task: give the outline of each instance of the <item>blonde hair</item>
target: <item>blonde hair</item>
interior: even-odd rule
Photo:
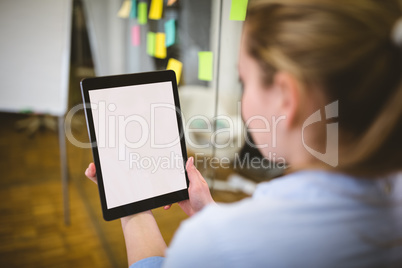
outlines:
[[[273,75],[277,70],[286,71],[292,74],[307,85],[316,85],[323,89],[329,103],[335,100],[339,100],[339,122],[341,147],[338,170],[353,174],[376,177],[402,170],[402,48],[392,41],[391,34],[394,24],[401,16],[400,4],[395,0],[275,0],[256,0],[250,2],[246,22],[247,48],[250,55],[257,60],[265,75],[262,79],[267,84],[271,83]]]

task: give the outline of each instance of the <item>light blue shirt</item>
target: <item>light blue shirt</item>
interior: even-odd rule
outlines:
[[[182,223],[166,253],[166,258],[152,257],[136,263],[133,267],[280,267],[402,267],[402,176],[378,180],[359,179],[340,174],[321,171],[301,171],[259,185],[253,197],[233,204],[210,205],[194,216]]]

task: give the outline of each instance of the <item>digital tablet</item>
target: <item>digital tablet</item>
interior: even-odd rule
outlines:
[[[81,80],[81,86],[86,118],[96,171],[103,215],[105,220],[111,220],[188,199],[188,187],[189,183],[185,167],[187,156],[175,73],[169,70],[152,72],[90,78]]]

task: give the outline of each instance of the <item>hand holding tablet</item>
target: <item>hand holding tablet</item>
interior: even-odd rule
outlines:
[[[179,101],[174,71],[155,72],[83,79],[81,86],[88,128],[97,174],[98,184],[104,219],[110,220],[188,199],[188,179],[184,164],[187,158]]]
[[[208,184],[194,165],[194,158],[190,157],[187,161],[186,165],[186,169],[188,176],[190,185],[188,189],[189,191],[189,199],[184,200],[177,203],[185,213],[189,216],[191,216],[201,210],[205,206],[212,203],[215,203],[210,193]],[[97,184],[96,171],[94,163],[90,163],[88,167],[85,172],[86,176],[95,183]],[[172,205],[171,204],[164,206],[165,210],[169,209]]]

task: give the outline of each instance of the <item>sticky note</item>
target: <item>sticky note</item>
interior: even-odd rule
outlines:
[[[130,19],[131,18],[137,18],[137,1],[135,0],[131,0],[132,5],[131,3]]]
[[[173,19],[169,20],[164,24],[164,25],[166,37],[166,47],[172,46],[175,42],[176,39],[176,35],[175,20]]]
[[[147,54],[151,56],[154,56],[155,54],[155,44],[156,36],[154,32],[148,32],[147,35]]]
[[[245,20],[247,8],[248,0],[232,0],[231,3],[230,16],[230,20],[243,21]]]
[[[168,6],[170,6],[174,4],[177,0],[168,0],[167,5]]]
[[[162,15],[163,7],[163,0],[152,0],[151,2],[149,14],[149,19],[157,20],[161,19]]]
[[[134,25],[136,26],[132,26],[131,31],[131,40],[132,46],[139,46],[140,44],[140,26],[138,25]]]
[[[138,22],[140,25],[144,25],[147,24],[147,3],[143,2],[139,2],[138,5]]]
[[[166,58],[166,48],[165,33],[156,33],[155,50],[155,57],[162,59]]]
[[[173,70],[175,72],[176,76],[177,84],[179,84],[181,76],[182,70],[182,63],[179,61],[173,58],[170,58],[167,65],[167,70]]]
[[[20,110],[20,113],[29,114],[29,113],[33,113],[33,110],[32,110],[28,108]]]
[[[212,80],[213,74],[213,53],[209,51],[202,51],[198,53],[198,62],[199,60],[198,69],[198,76],[199,80],[210,81]]]
[[[132,3],[131,0],[125,0],[122,4],[122,5],[119,11],[118,12],[118,17],[123,18],[128,18],[130,14],[131,8]]]

